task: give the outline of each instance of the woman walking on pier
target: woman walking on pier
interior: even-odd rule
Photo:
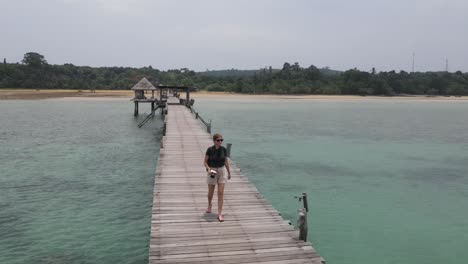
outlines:
[[[206,209],[206,213],[211,213],[212,205],[212,201],[216,185],[218,185],[218,220],[223,223],[224,219],[222,213],[224,191],[225,183],[232,178],[231,177],[230,169],[227,157],[227,152],[226,148],[222,146],[223,139],[220,134],[214,134],[213,139],[214,145],[207,149],[204,161],[204,165],[206,169],[207,173],[208,193],[208,208]],[[228,176],[225,176],[225,169],[227,170]]]

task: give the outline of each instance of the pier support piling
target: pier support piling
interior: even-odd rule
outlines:
[[[134,103],[135,107],[134,108],[134,116],[138,116],[139,112],[138,106],[138,102],[136,100]]]

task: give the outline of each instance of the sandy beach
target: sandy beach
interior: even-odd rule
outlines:
[[[129,90],[97,90],[93,91],[89,90],[53,90],[43,89],[45,90],[37,89],[0,89],[0,100],[33,100],[54,98],[77,97],[109,97],[126,98],[130,98],[133,96],[133,92]]]
[[[255,98],[262,99],[281,99],[316,100],[366,100],[370,99],[387,100],[393,100],[397,99],[404,100],[446,100],[461,101],[468,100],[468,96],[410,96],[394,96],[390,97],[386,96],[365,96],[343,95],[283,95],[263,94],[259,95],[230,93],[224,92],[213,92],[201,91],[191,93],[191,98],[210,99],[215,99],[219,98],[228,99],[251,99]],[[126,98],[131,99],[134,93],[130,90],[52,90],[30,89],[0,89],[0,100],[35,100],[57,98]]]

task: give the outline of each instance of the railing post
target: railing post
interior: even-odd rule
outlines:
[[[227,149],[226,147],[227,151],[227,157],[229,157],[230,159],[231,155],[231,151],[232,143],[227,143]]]
[[[299,230],[299,239],[305,241],[303,242],[307,242],[308,225],[307,222],[307,213],[305,209],[306,208],[299,208],[297,211],[297,217],[298,215],[297,223]]]
[[[211,119],[207,127],[207,131],[210,135],[211,133],[211,129],[212,121]]]
[[[307,242],[308,224],[307,217],[308,207],[307,194],[302,192],[302,196],[296,197],[299,201],[303,201],[303,208],[299,208],[297,211],[297,226],[299,230],[299,239],[305,241],[303,242]]]

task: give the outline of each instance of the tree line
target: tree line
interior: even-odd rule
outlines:
[[[417,72],[411,73],[400,71],[377,72],[373,69],[367,72],[356,69],[352,69],[342,72],[335,71],[328,69],[319,69],[313,65],[306,67],[302,67],[297,63],[290,64],[286,62],[281,69],[275,69],[268,67],[252,71],[241,71],[237,70],[197,72],[186,68],[163,71],[155,69],[151,66],[139,68],[123,67],[99,67],[77,66],[72,64],[56,65],[49,65],[43,55],[33,52],[27,52],[21,63],[8,63],[4,60],[3,64],[0,68],[0,88],[68,89],[129,89],[144,76],[151,81],[169,85],[179,85],[196,87],[201,90],[259,94],[317,94],[382,95],[390,96],[403,94],[416,95],[454,95],[459,96],[468,94],[468,73],[456,72]]]

